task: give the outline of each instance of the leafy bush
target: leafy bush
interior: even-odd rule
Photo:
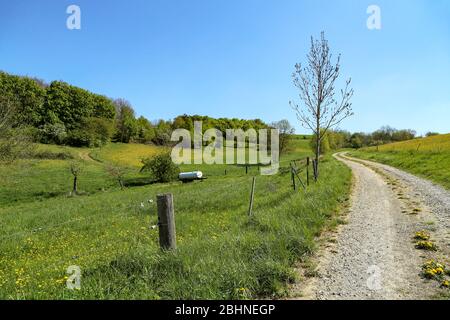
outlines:
[[[74,157],[70,153],[66,152],[57,152],[45,151],[41,151],[33,154],[32,153],[32,158],[34,159],[38,159],[57,160],[64,160],[73,159]]]
[[[42,143],[49,144],[63,144],[67,136],[67,132],[65,127],[64,124],[60,123],[57,123],[53,124],[46,124],[39,129],[40,140]]]
[[[170,140],[170,135],[168,132],[164,131],[156,131],[156,135],[153,139],[153,142],[157,145],[159,145],[164,146],[169,144]]]
[[[17,159],[23,159],[28,157],[32,153],[34,146],[32,143],[32,140],[27,130],[20,128],[15,128],[17,129],[2,130],[0,140],[0,163],[13,163]]]
[[[89,133],[85,130],[81,129],[76,129],[71,131],[68,135],[66,140],[66,144],[76,147],[89,147],[90,145],[90,137]]]
[[[172,181],[176,179],[180,171],[178,166],[173,163],[171,158],[170,153],[162,153],[152,158],[142,159],[143,166],[140,172],[150,171],[154,179],[158,182],[167,182]]]
[[[77,147],[99,147],[104,145],[109,142],[112,134],[112,122],[106,119],[100,118],[88,118],[83,120],[83,124],[82,128],[78,128],[71,131],[69,133],[66,140],[66,144]]]

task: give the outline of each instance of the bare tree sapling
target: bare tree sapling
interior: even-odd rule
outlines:
[[[351,99],[354,92],[350,87],[351,79],[348,79],[344,88],[340,90],[340,96],[336,98],[336,93],[335,84],[340,75],[340,54],[334,63],[332,60],[332,56],[328,42],[325,38],[324,32],[322,32],[320,40],[316,40],[311,36],[311,45],[305,66],[298,64],[295,65],[295,71],[292,76],[294,85],[300,90],[299,97],[303,104],[301,106],[291,101],[290,105],[296,111],[297,117],[302,126],[313,131],[315,140],[315,180],[317,180],[319,175],[319,170],[318,165],[321,151],[320,148],[321,141],[327,133],[328,130],[336,126],[345,119],[353,115]]]

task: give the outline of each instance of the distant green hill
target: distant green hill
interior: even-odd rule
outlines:
[[[450,134],[445,134],[443,135],[437,135],[424,138],[410,140],[394,143],[384,145],[377,147],[372,147],[363,149],[367,151],[372,151],[377,149],[384,152],[389,151],[428,151],[433,152],[450,151]]]
[[[450,189],[450,133],[444,135],[440,135],[394,143],[376,147],[365,148],[351,153],[354,156],[387,164],[396,167],[425,178],[429,179]]]

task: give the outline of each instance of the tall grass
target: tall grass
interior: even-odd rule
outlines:
[[[225,176],[219,169],[206,181],[185,185],[179,183],[156,184],[122,190],[113,187],[81,197],[69,197],[62,195],[49,198],[35,198],[35,193],[26,189],[33,184],[36,191],[43,178],[58,180],[56,160],[37,162],[38,166],[50,165],[53,171],[46,171],[40,167],[35,176],[28,176],[23,185],[19,180],[14,190],[28,200],[14,202],[0,208],[0,299],[73,299],[240,299],[260,297],[280,297],[286,295],[287,284],[295,280],[294,264],[305,258],[315,249],[315,239],[325,227],[336,223],[335,211],[347,196],[350,184],[350,170],[330,157],[323,164],[321,182],[312,185],[306,192],[292,190],[289,173],[257,178],[253,218],[246,215],[252,178],[240,167]],[[156,194],[167,192],[174,193],[178,248],[175,253],[161,252],[158,247],[158,233],[149,227],[157,223],[155,200]],[[81,290],[69,291],[65,286],[67,266],[80,265],[82,272]],[[100,164],[88,162],[98,176],[91,183],[102,183]]]
[[[351,155],[365,159],[376,161],[402,169],[440,184],[450,190],[450,134],[442,135],[390,144],[378,147],[365,148],[351,153]]]

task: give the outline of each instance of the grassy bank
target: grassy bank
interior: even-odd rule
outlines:
[[[389,165],[393,166],[419,176],[430,180],[443,186],[450,190],[450,135],[440,135],[422,139],[418,139],[376,147],[366,148],[356,151],[350,153],[350,155],[364,159],[380,162]]]
[[[91,181],[81,187],[93,190],[87,196],[69,197],[64,193],[47,197],[35,198],[37,190],[47,190],[52,184],[56,190],[67,190],[70,180],[67,176],[67,163],[62,160],[46,160],[33,162],[35,169],[26,168],[36,175],[23,174],[23,179],[3,185],[0,189],[4,204],[0,209],[0,299],[90,298],[109,299],[237,299],[286,295],[286,284],[294,280],[294,265],[298,260],[305,259],[315,246],[314,239],[326,227],[338,223],[333,215],[340,203],[346,199],[350,185],[350,170],[329,156],[322,165],[322,180],[304,192],[294,192],[291,186],[290,175],[286,173],[268,177],[258,176],[257,181],[253,219],[247,216],[248,201],[251,184],[251,175],[245,175],[243,168],[231,166],[226,176],[221,169],[210,169],[213,174],[204,182],[185,185],[179,183],[146,185],[119,190],[103,172],[103,164],[98,161],[86,161],[85,165],[92,170]],[[149,227],[157,223],[155,199],[157,193],[173,192],[175,201],[178,248],[177,253],[163,253],[158,248],[158,232]],[[67,266],[78,265],[82,271],[81,290],[66,290]],[[287,157],[303,156],[310,151],[301,148],[303,141]],[[13,184],[16,201],[8,201]],[[135,159],[125,160],[131,166]],[[10,175],[20,174],[20,169]],[[136,150],[128,154],[142,153]],[[9,170],[2,168],[4,175]]]

